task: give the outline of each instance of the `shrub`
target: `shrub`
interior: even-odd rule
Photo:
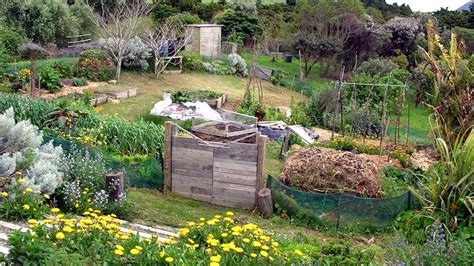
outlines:
[[[92,210],[85,213],[86,217],[80,220],[61,218],[61,213],[50,219],[39,221],[32,221],[32,231],[16,231],[9,236],[9,246],[11,246],[8,257],[10,263],[39,264],[51,263],[51,259],[56,260],[60,257],[64,258],[63,264],[70,264],[74,262],[81,265],[95,263],[101,264],[168,265],[174,262],[186,265],[214,265],[218,264],[227,265],[241,264],[246,265],[262,265],[272,263],[279,265],[287,265],[308,262],[308,258],[300,249],[280,251],[280,244],[261,228],[254,224],[239,225],[233,218],[233,213],[227,212],[225,217],[218,215],[211,219],[207,220],[203,218],[195,222],[187,222],[187,226],[179,230],[179,235],[176,239],[160,241],[155,235],[150,238],[142,239],[136,234],[122,232],[119,221],[112,216],[99,216],[97,210]]]
[[[202,70],[203,66],[203,63],[201,57],[198,53],[186,52],[187,51],[182,51],[181,50],[180,55],[183,56],[183,66],[185,70],[197,71]]]
[[[388,59],[380,58],[373,58],[366,61],[364,62],[358,67],[357,72],[360,73],[364,73],[372,76],[376,75],[383,76],[388,74],[397,68],[398,68],[398,65],[394,62]]]
[[[42,68],[40,74],[40,81],[41,87],[47,90],[52,93],[54,93],[60,90],[63,86],[60,79],[60,73],[56,70],[50,66],[45,66],[47,67]]]
[[[73,76],[72,66],[62,61],[55,61],[53,62],[48,64],[47,67],[50,67],[58,72],[60,76],[60,78],[72,78]]]
[[[396,56],[391,58],[391,61],[397,65],[401,69],[406,69],[408,67],[409,63],[408,58],[403,54]]]
[[[100,50],[87,50],[80,53],[79,59],[74,67],[74,72],[76,76],[84,78],[88,80],[95,81],[107,81],[111,79],[115,74],[115,68],[113,62],[105,52]]]
[[[124,66],[129,68],[136,69],[143,71],[147,70],[149,66],[148,59],[152,57],[152,50],[149,46],[144,43],[140,37],[136,36],[128,41],[122,62]],[[110,38],[106,39],[103,38],[99,40],[99,45],[105,50],[114,50],[114,44],[117,41]]]
[[[74,86],[84,86],[88,84],[87,80],[84,78],[74,78],[72,81]]]
[[[222,61],[215,61],[213,62],[203,62],[202,65],[205,71],[211,74],[218,75],[226,75],[231,73],[231,70],[227,67],[229,66],[225,65]]]
[[[236,75],[241,77],[245,77],[248,76],[248,72],[247,65],[240,55],[236,54],[229,54],[228,57],[229,62],[228,63],[231,74]]]
[[[61,184],[63,175],[60,171],[60,163],[62,159],[62,149],[59,147],[54,147],[52,143],[42,144],[43,140],[42,134],[37,127],[33,125],[28,121],[22,121],[15,124],[13,109],[9,108],[3,115],[0,115],[0,177],[10,177],[20,168],[20,175],[24,175],[25,181],[21,188],[26,187],[36,191],[51,193]]]
[[[221,15],[216,18],[216,23],[223,25],[223,36],[226,37],[233,33],[240,35],[246,41],[251,41],[253,37],[258,36],[264,31],[259,20],[257,17],[247,12],[241,11],[235,11],[230,9],[226,9]]]
[[[179,13],[168,18],[168,20],[170,20],[178,24],[183,26],[193,24],[200,24],[203,22],[197,15],[187,12],[183,12],[185,13]]]

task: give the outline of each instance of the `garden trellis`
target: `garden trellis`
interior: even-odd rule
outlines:
[[[394,140],[395,144],[400,143],[400,125],[402,113],[406,108],[407,112],[406,131],[406,135],[405,144],[408,145],[410,137],[410,113],[411,105],[408,99],[410,95],[409,87],[407,83],[401,84],[362,83],[345,82],[341,78],[341,81],[335,83],[335,89],[337,89],[337,98],[333,104],[332,131],[332,137],[334,137],[337,123],[339,123],[339,130],[342,135],[346,134],[345,129],[346,123],[344,119],[345,112],[344,107],[349,107],[350,123],[350,134],[355,135],[354,127],[361,125],[356,125],[355,117],[359,107],[357,104],[361,104],[364,119],[362,127],[364,130],[362,135],[364,142],[371,130],[378,131],[372,123],[369,118],[374,105],[381,104],[380,117],[379,121],[381,126],[379,130],[380,145],[381,153],[383,152],[383,143],[389,128],[391,115],[387,112],[395,113],[395,119]],[[366,96],[366,100],[362,103],[356,102],[357,94],[363,92]],[[378,91],[383,98],[378,103],[376,94]],[[388,99],[389,93],[394,99]],[[337,119],[338,114],[340,119]],[[344,97],[348,95],[351,97]]]

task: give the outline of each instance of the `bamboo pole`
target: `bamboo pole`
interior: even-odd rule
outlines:
[[[382,156],[383,152],[383,143],[386,131],[385,128],[388,125],[385,125],[386,117],[386,103],[388,90],[388,86],[386,86],[385,89],[384,94],[382,119],[382,133],[380,141],[380,154],[378,155]]]
[[[410,111],[411,107],[409,97],[409,88],[410,87],[406,86],[405,87],[406,94],[408,98],[408,104],[407,119],[406,136],[406,145],[410,144],[409,143],[410,127]]]

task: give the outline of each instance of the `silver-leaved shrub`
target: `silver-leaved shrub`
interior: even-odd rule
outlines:
[[[0,114],[0,176],[5,177],[11,176],[17,171],[23,172],[27,180],[22,186],[27,187],[46,193],[53,193],[55,189],[61,185],[63,178],[63,174],[60,170],[60,166],[63,156],[63,152],[61,147],[56,147],[50,142],[42,145],[43,139],[42,132],[28,121],[21,121],[15,124],[14,115],[14,110],[10,107],[4,114]]]

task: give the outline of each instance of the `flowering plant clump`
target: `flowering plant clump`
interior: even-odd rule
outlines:
[[[0,218],[11,220],[20,220],[33,218],[37,219],[42,217],[46,213],[48,209],[44,201],[51,197],[47,194],[41,194],[41,191],[33,189],[29,187],[24,188],[23,185],[27,182],[26,178],[22,177],[22,172],[16,172],[16,178],[8,188],[8,192],[6,191],[0,192]]]
[[[12,263],[37,264],[52,263],[51,260],[65,264],[103,264],[172,265],[227,265],[231,264],[258,265],[274,264],[279,265],[288,265],[298,262],[304,262],[308,258],[299,249],[287,254],[279,250],[279,243],[273,240],[269,234],[254,224],[239,225],[232,219],[233,214],[229,211],[224,217],[218,215],[209,220],[202,218],[196,222],[188,222],[186,227],[181,228],[178,235],[169,239],[163,239],[156,236],[144,237],[121,228],[121,221],[115,218],[113,214],[105,216],[98,210],[90,209],[83,214],[87,217],[81,219],[65,217],[58,209],[52,209],[54,217],[40,221],[29,220],[31,231],[24,232],[18,231],[11,234],[9,238],[10,252],[7,259]]]

